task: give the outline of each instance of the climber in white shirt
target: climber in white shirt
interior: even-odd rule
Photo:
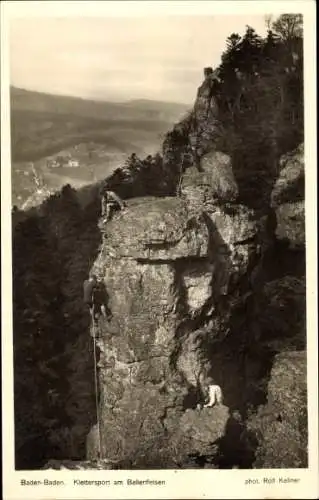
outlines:
[[[208,402],[202,406],[204,407],[202,408],[210,408],[214,406],[216,404],[222,404],[223,400],[223,396],[222,391],[219,385],[211,384],[210,384],[207,389],[208,395]]]

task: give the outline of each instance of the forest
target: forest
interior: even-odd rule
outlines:
[[[278,175],[278,159],[285,153],[294,149],[303,141],[304,127],[303,86],[303,36],[301,15],[284,14],[276,20],[267,19],[268,29],[266,38],[260,37],[252,27],[248,26],[243,37],[234,32],[226,39],[226,47],[221,57],[221,64],[215,70],[219,79],[214,89],[218,107],[218,131],[216,139],[216,149],[231,155],[233,169],[239,188],[242,202],[255,208],[265,208],[269,203],[269,198],[275,179]],[[191,111],[165,138],[175,145],[171,160],[172,165],[180,160],[181,152],[186,153],[191,149],[188,140],[190,130],[193,125],[194,111]]]

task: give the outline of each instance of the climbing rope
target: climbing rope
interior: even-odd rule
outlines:
[[[93,310],[92,312],[92,321],[93,341],[94,363],[94,367],[95,389],[95,397],[96,411],[97,425],[99,440],[99,456],[98,458],[102,459],[102,438],[100,422],[99,404],[98,397],[98,388],[97,367],[96,345],[96,331]]]
[[[183,177],[183,167],[185,154],[183,152],[181,159],[180,169],[179,176],[179,183],[177,189],[177,196],[181,196],[181,189]]]

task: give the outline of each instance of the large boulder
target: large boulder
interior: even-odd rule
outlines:
[[[157,467],[164,464],[173,467],[178,463],[187,464],[190,455],[212,451],[213,442],[222,436],[227,419],[227,410],[216,409],[210,413],[206,411],[185,416],[185,408],[196,407],[202,395],[197,394],[197,400],[188,405],[197,381],[187,372],[192,356],[192,332],[198,330],[203,338],[224,336],[226,328],[219,327],[223,321],[227,323],[229,315],[219,316],[217,305],[220,296],[227,295],[229,281],[246,272],[255,249],[251,243],[257,229],[245,208],[237,205],[224,209],[213,207],[209,214],[203,204],[195,210],[183,198],[172,198],[136,199],[128,204],[127,210],[119,212],[107,225],[100,253],[93,267],[96,274],[103,278],[110,299],[111,321],[100,320],[99,358],[100,406],[103,457],[114,462],[130,459],[134,467]],[[195,348],[198,368],[209,374],[210,361],[201,356],[204,346],[200,345]],[[200,439],[197,429],[205,428],[209,427]]]
[[[128,209],[120,213],[107,227],[106,236],[108,242],[107,246],[110,253],[115,257],[129,257],[138,260],[162,260],[169,261],[184,257],[206,257],[208,250],[208,230],[203,218],[188,209],[187,203],[179,198],[140,198],[136,201],[129,203]]]
[[[196,262],[198,263],[191,264],[181,271],[182,284],[185,288],[187,305],[189,314],[193,317],[200,314],[205,306],[208,304],[212,296],[213,290],[213,279],[215,272],[215,266],[209,262],[205,261],[202,263]]]
[[[247,274],[247,269],[255,262],[260,252],[260,245],[258,239],[258,229],[253,210],[248,208],[243,205],[226,205],[222,207],[207,207],[207,215],[209,219],[208,227],[215,228],[211,230],[215,237],[211,239],[211,252],[215,249],[216,255],[214,260],[216,264],[216,279],[217,287],[223,295],[227,294],[229,290],[229,285],[233,286],[237,284],[243,275]]]
[[[194,206],[205,202],[216,203],[236,201],[238,195],[238,187],[232,169],[230,156],[217,151],[211,151],[203,156],[200,161],[201,169],[201,173],[194,167],[187,169],[183,177],[182,186],[182,195]]]
[[[278,240],[283,240],[289,243],[290,248],[297,248],[305,245],[305,192],[304,149],[304,145],[300,144],[294,151],[282,156],[279,163],[280,167],[280,173],[271,194],[271,206],[275,210],[277,221],[276,236]]]
[[[276,210],[277,223],[276,234],[277,239],[287,241],[291,248],[297,248],[305,245],[305,205],[304,200],[292,203],[286,203],[278,206]]]
[[[279,279],[267,282],[264,286],[259,296],[259,325],[260,337],[259,341],[276,352],[280,352],[284,348],[288,348],[292,350],[299,349],[305,349],[306,335],[306,288],[305,279],[297,278],[291,275],[287,275]]]
[[[194,454],[204,456],[213,456],[217,457],[218,453],[218,442],[224,434],[229,416],[229,411],[226,406],[220,405],[212,408],[194,409],[187,409],[184,413],[180,420],[177,428],[172,435],[171,442],[172,449],[187,450],[187,456],[190,457]],[[180,450],[179,454],[182,455]]]
[[[289,153],[282,156],[279,161],[280,173],[276,181],[271,194],[271,202],[272,208],[288,202],[303,200],[305,195],[304,188],[305,177],[304,160],[304,145],[302,142],[296,149]]]
[[[308,463],[307,450],[308,435],[307,428],[307,386],[306,363],[306,351],[291,351],[279,354],[275,357],[268,386],[268,400],[267,404],[259,408],[258,413],[248,421],[248,431],[255,434],[259,440],[254,464],[254,468],[306,468]]]

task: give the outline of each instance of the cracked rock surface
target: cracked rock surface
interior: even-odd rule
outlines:
[[[305,238],[305,176],[304,153],[304,145],[302,142],[295,150],[281,157],[280,162],[280,174],[275,184],[271,194],[271,205],[275,210],[277,222],[276,235],[277,239],[286,241],[292,249],[304,246]]]
[[[230,282],[236,283],[247,271],[250,261],[255,256],[257,247],[255,240],[257,229],[249,210],[238,204],[230,208],[204,204],[193,208],[184,197],[138,198],[128,202],[128,208],[116,215],[106,227],[100,253],[93,267],[94,272],[103,279],[110,299],[109,306],[112,312],[112,321],[100,320],[99,363],[100,407],[103,457],[112,461],[131,460],[134,467],[172,467],[185,462],[193,454],[214,454],[214,443],[223,435],[228,417],[228,408],[223,406],[199,410],[194,407],[203,400],[202,389],[198,384],[199,372],[209,373],[209,361],[202,356],[202,342],[196,342],[195,338],[223,338],[227,329],[218,307],[220,297],[227,295]],[[91,434],[87,447],[87,458],[92,459],[92,439]],[[186,402],[191,394],[197,392],[197,399],[189,407]],[[196,190],[202,185],[194,175]]]

